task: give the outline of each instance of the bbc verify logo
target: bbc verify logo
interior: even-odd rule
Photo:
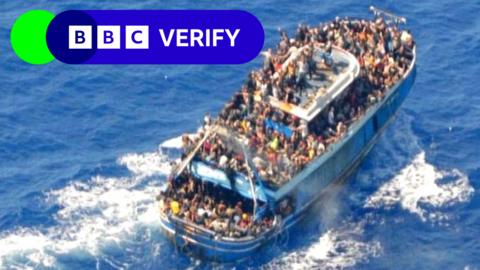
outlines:
[[[145,25],[127,25],[125,28],[125,40],[124,49],[149,49],[149,26]],[[97,25],[97,49],[121,49],[121,27],[118,25]],[[93,43],[92,33],[93,27],[89,25],[69,25],[69,36],[68,49],[92,49]]]
[[[257,18],[248,12],[237,10],[68,10],[57,15],[44,11],[27,12],[18,18],[12,29],[11,37],[13,50],[24,61],[34,64],[45,64],[55,59],[68,64],[242,64],[254,59],[263,48],[264,38],[264,30]],[[29,46],[34,43],[39,46]]]

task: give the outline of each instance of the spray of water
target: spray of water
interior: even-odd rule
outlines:
[[[365,207],[372,208],[390,208],[395,205],[399,205],[404,209],[419,216],[423,221],[430,220],[439,221],[448,219],[448,215],[443,213],[440,209],[446,206],[450,206],[457,203],[468,201],[474,193],[474,189],[470,184],[467,176],[458,170],[454,169],[449,171],[445,171],[439,170],[425,160],[425,152],[422,151],[415,157],[411,163],[404,168],[392,179],[384,184],[372,195],[366,200]]]
[[[365,224],[363,221],[356,223],[350,223],[335,229],[331,229],[322,234],[319,238],[315,238],[308,246],[302,249],[292,251],[274,260],[264,267],[264,269],[342,269],[351,267],[361,262],[366,262],[370,258],[379,256],[382,251],[380,243],[376,241],[372,241],[366,242],[361,240]]]
[[[158,214],[154,198],[163,182],[161,177],[169,172],[171,159],[161,151],[138,154],[126,154],[118,159],[118,163],[125,166],[132,172],[132,176],[126,177],[110,177],[96,176],[87,181],[83,180],[72,181],[63,188],[46,192],[46,200],[48,204],[58,205],[60,209],[55,216],[56,225],[48,228],[19,228],[13,231],[3,232],[0,236],[0,268],[36,269],[41,268],[62,268],[57,258],[64,256],[81,256],[106,263],[115,268],[124,268],[129,266],[106,256],[107,249],[118,246],[129,246],[137,237],[136,233],[146,227],[158,230]],[[152,250],[159,248],[147,239],[142,239],[144,247],[150,245]],[[169,141],[169,147],[180,146],[173,143],[180,140],[175,138]]]
[[[118,159],[119,164],[127,167],[133,175],[127,177],[110,177],[96,176],[86,181],[80,180],[72,181],[64,187],[46,193],[46,201],[61,208],[55,215],[56,225],[46,228],[36,227],[19,229],[0,233],[0,268],[19,269],[62,268],[60,257],[80,255],[107,264],[114,269],[131,268],[139,265],[138,258],[120,260],[108,255],[111,250],[122,250],[125,254],[135,253],[135,245],[141,246],[141,254],[147,249],[151,250],[151,257],[169,257],[160,255],[163,249],[158,242],[150,239],[153,231],[158,229],[155,196],[163,183],[161,176],[169,172],[171,161],[177,158],[170,155],[166,149],[179,147],[182,140],[178,137],[166,141],[160,145],[160,150],[155,152],[125,154]],[[409,128],[412,120],[403,116],[398,125],[403,125],[403,132],[392,133],[394,144],[383,144],[383,152],[392,157],[391,152],[395,152],[397,157],[409,157],[411,152],[420,151],[412,160],[395,160],[399,164],[406,164],[403,169],[399,169],[391,179],[383,184],[365,200],[364,208],[388,208],[397,205],[425,220],[433,220],[444,217],[442,207],[468,201],[474,191],[467,176],[458,170],[443,171],[426,162],[425,155],[413,141],[415,137]],[[323,200],[323,206],[319,217],[326,228],[320,236],[313,235],[307,244],[298,249],[287,251],[262,267],[266,269],[291,268],[298,269],[341,269],[353,267],[381,254],[383,249],[378,241],[363,239],[363,231],[369,219],[366,217],[357,222],[348,222],[338,227],[341,208],[336,195],[332,195]],[[392,168],[380,165],[376,166],[374,174],[378,177],[385,177],[392,173]],[[399,148],[399,145],[416,145],[412,148]],[[354,181],[361,181],[370,174],[365,174]],[[373,160],[385,158],[373,155]],[[338,193],[339,188],[329,194]],[[142,237],[137,237],[140,230]]]

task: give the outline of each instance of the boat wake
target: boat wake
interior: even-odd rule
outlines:
[[[292,252],[281,258],[273,261],[266,266],[265,269],[342,269],[351,267],[359,263],[368,261],[370,258],[379,256],[382,251],[381,244],[377,241],[373,241],[365,242],[361,240],[364,229],[364,222],[354,224],[350,224],[341,228],[329,230],[319,238],[315,239],[314,243],[303,249]]]
[[[47,204],[56,205],[61,209],[55,215],[55,225],[47,228],[19,228],[13,231],[0,234],[0,268],[27,269],[50,268],[69,268],[80,259],[92,262],[90,268],[106,265],[110,268],[132,268],[142,263],[142,268],[149,268],[141,262],[135,261],[135,257],[144,257],[150,250],[152,258],[159,257],[161,241],[151,241],[152,234],[160,235],[158,229],[158,215],[155,202],[155,198],[163,181],[151,176],[162,176],[169,172],[171,159],[160,151],[140,154],[126,154],[118,159],[118,163],[127,167],[133,174],[129,177],[110,177],[96,176],[87,181],[73,181],[63,188],[48,192],[45,197]],[[124,257],[131,257],[130,261]]]
[[[138,176],[142,177],[146,177],[151,176],[157,174],[167,174],[170,172],[171,168],[169,157],[160,150],[156,152],[136,153],[132,153],[122,156],[118,159],[118,163],[125,166],[132,172]]]
[[[365,201],[365,207],[370,208],[384,208],[388,209],[397,205],[410,212],[419,216],[422,221],[430,220],[433,221],[443,221],[449,218],[448,214],[440,211],[441,208],[451,206],[457,203],[466,202],[472,197],[474,190],[465,174],[456,169],[445,171],[439,170],[425,160],[425,152],[422,151],[404,168],[391,180],[384,184],[372,195]]]
[[[369,162],[376,169],[365,171],[354,180],[359,185],[371,186],[374,179],[392,179],[383,184],[372,194],[365,194],[365,199],[355,203],[356,207],[368,209],[388,209],[398,205],[409,212],[415,214],[423,221],[446,221],[449,217],[448,211],[441,211],[446,207],[467,201],[473,196],[474,190],[465,174],[456,169],[446,171],[440,170],[426,161],[424,152],[419,145],[416,137],[412,129],[413,118],[406,114],[400,114],[395,124],[396,128],[389,129],[385,135],[389,140],[384,139],[378,144],[382,151],[376,151],[370,155]],[[276,259],[266,265],[265,269],[275,269],[279,268],[290,269],[338,269],[353,268],[382,254],[382,246],[380,242],[373,240],[366,240],[363,231],[366,226],[375,226],[379,224],[376,216],[367,214],[359,217],[359,222],[343,226],[329,225],[327,231],[300,250],[288,251],[283,258]],[[338,196],[333,195],[336,199],[326,201],[330,206],[320,210],[321,214],[326,210],[331,212],[340,211],[341,206],[337,205]],[[407,160],[413,153],[419,153],[411,160]],[[326,219],[322,216],[322,223]],[[339,221],[334,219],[333,224]]]
[[[136,154],[132,153],[121,156],[117,162],[128,168],[132,175],[128,177],[110,177],[96,176],[87,181],[73,181],[64,187],[47,193],[45,197],[47,204],[58,206],[60,210],[55,214],[55,225],[48,227],[21,228],[0,234],[0,268],[22,269],[63,268],[82,261],[90,262],[90,268],[154,268],[161,264],[160,259],[170,256],[173,251],[168,242],[160,236],[155,198],[163,182],[164,175],[169,172],[171,161],[177,158],[160,149],[180,147],[180,138],[173,138],[161,144],[159,151]],[[445,218],[445,214],[441,214],[440,208],[469,200],[474,191],[470,184],[467,176],[457,170],[441,171],[425,161],[425,153],[421,152],[400,173],[384,184],[372,195],[368,197],[364,205],[367,208],[388,208],[398,204],[403,208],[419,216],[422,220]],[[309,268],[336,269],[349,268],[382,254],[381,244],[374,240],[366,241],[363,237],[364,228],[368,222],[366,218],[362,221],[328,229],[318,239],[315,235],[313,241],[302,248],[287,252],[262,267],[266,269],[288,268],[301,269]]]

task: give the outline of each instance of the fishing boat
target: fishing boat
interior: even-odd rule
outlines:
[[[308,216],[307,211],[329,186],[348,177],[372,148],[381,134],[392,120],[414,83],[416,74],[416,58],[415,47],[410,32],[401,28],[406,19],[371,6],[374,17],[368,20],[355,18],[337,18],[316,28],[303,27],[295,39],[283,38],[276,56],[266,53],[266,63],[261,71],[253,76],[214,121],[208,118],[198,134],[184,138],[185,148],[181,159],[175,166],[159,197],[160,219],[161,229],[179,250],[202,259],[223,262],[234,262],[247,258],[293,228],[301,220]],[[275,92],[275,87],[287,89],[283,95]]]

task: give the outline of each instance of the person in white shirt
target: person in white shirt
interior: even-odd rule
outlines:
[[[308,123],[304,120],[303,119],[297,129],[300,133],[302,137],[302,139],[306,139],[308,135],[309,132],[308,127]]]
[[[228,157],[226,155],[222,155],[219,160],[219,167],[224,168],[225,168],[228,162]]]

